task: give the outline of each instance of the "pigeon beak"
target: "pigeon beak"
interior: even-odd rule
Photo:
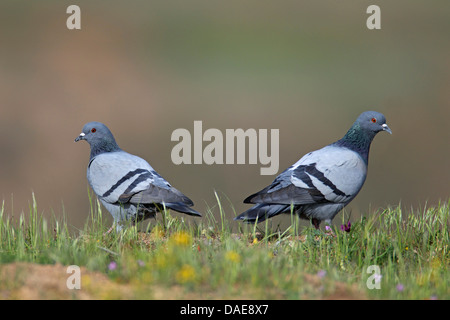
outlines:
[[[85,138],[84,139],[85,133],[82,132],[74,141],[77,142],[81,140],[84,140]]]
[[[382,124],[381,126],[383,131],[385,131],[391,134],[392,134],[392,132],[390,128],[389,128],[387,124]]]

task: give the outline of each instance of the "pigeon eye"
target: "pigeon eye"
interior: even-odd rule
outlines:
[[[377,119],[376,118],[372,118],[371,121],[372,123],[376,123],[377,121]]]
[[[92,128],[91,131],[93,133],[97,132],[96,131],[96,128]]]

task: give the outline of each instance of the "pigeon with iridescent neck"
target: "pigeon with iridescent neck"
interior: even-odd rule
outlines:
[[[282,213],[293,213],[304,219],[310,219],[317,230],[322,220],[330,226],[334,217],[348,204],[354,199],[361,189],[366,179],[370,146],[376,134],[382,131],[392,133],[386,122],[385,116],[379,112],[367,111],[359,116],[343,138],[325,147],[307,154],[297,162],[279,175],[269,186],[245,199],[243,203],[251,203],[255,205],[235,218],[235,220],[242,220],[248,223],[261,222]]]

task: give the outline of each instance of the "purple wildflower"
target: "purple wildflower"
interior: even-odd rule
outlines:
[[[402,292],[404,289],[404,285],[400,283],[396,286],[397,291]]]
[[[325,277],[327,272],[324,270],[320,270],[317,272],[317,276],[320,278],[324,278]]]
[[[115,271],[117,267],[117,263],[115,261],[111,261],[113,262],[110,262],[108,266],[108,270],[113,271],[114,269]]]
[[[349,220],[347,223],[340,226],[340,229],[341,231],[350,232],[351,228],[351,223]]]
[[[376,283],[377,284],[381,282],[382,276],[383,275],[379,274],[375,273],[373,276],[375,284]]]
[[[144,267],[145,265],[145,263],[141,260],[137,260],[137,263],[140,267]]]

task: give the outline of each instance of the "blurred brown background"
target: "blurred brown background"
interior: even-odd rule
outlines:
[[[223,197],[225,210],[230,219],[234,216],[228,197],[238,213],[250,206],[241,203],[244,198],[268,185],[276,176],[259,176],[260,165],[174,165],[169,157],[175,143],[170,141],[171,132],[179,127],[193,131],[193,120],[203,120],[203,129],[251,128],[280,129],[280,173],[306,153],[339,139],[362,111],[374,109],[385,114],[394,135],[379,134],[372,145],[368,179],[360,194],[348,207],[354,213],[373,211],[380,207],[401,203],[407,208],[434,204],[449,197],[450,165],[449,157],[450,81],[450,2],[446,0],[429,2],[408,0],[388,1],[315,0],[301,1],[7,1],[0,3],[0,193],[9,214],[19,215],[23,211],[28,212],[33,190],[40,211],[58,216],[64,211],[71,226],[82,226],[89,212],[86,174],[89,152],[88,143],[73,143],[85,123],[93,120],[107,123],[123,150],[142,156],[164,177],[193,200],[200,212],[215,204],[214,189]],[[72,3],[81,7],[81,31],[66,29],[66,9]],[[366,9],[371,3],[381,6],[381,30],[366,29]]]

